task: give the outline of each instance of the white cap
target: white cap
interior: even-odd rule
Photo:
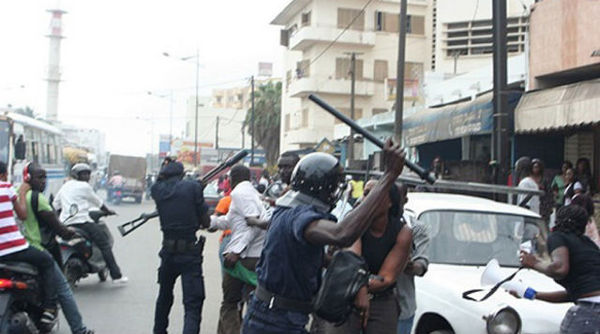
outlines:
[[[581,183],[580,182],[576,182],[574,185],[574,191],[581,190],[583,190],[583,187]]]

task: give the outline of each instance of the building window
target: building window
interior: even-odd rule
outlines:
[[[455,57],[469,55],[485,55],[493,53],[493,32],[491,20],[476,20],[478,21],[449,23],[445,27],[445,43],[444,48],[447,57]],[[507,38],[507,49],[509,53],[517,53],[524,52],[525,46],[525,37],[528,25],[528,21],[526,17],[513,17],[508,19]]]
[[[363,31],[365,22],[364,17],[364,12],[359,9],[338,8],[337,17],[337,27],[344,30],[347,26],[351,30]]]
[[[301,27],[310,26],[311,22],[311,12],[309,11],[310,12],[302,13],[301,18]]]
[[[336,79],[347,79],[347,80],[351,79],[350,69],[351,62],[350,58],[336,58]],[[356,80],[364,80],[363,71],[363,60],[359,59],[356,59]]]
[[[397,14],[375,11],[375,30],[385,32],[395,33],[399,32],[399,24],[398,26],[399,18],[399,14]]]
[[[424,35],[425,33],[425,16],[407,15],[407,25],[406,29],[407,33],[411,34],[420,35]]]
[[[289,131],[290,129],[290,114],[286,114],[284,118],[284,127],[285,131]]]
[[[388,79],[388,64],[387,60],[375,60],[374,63],[374,73],[373,77],[374,81],[379,82],[384,82],[387,77]]]
[[[298,79],[308,77],[310,76],[310,60],[306,59],[308,60],[304,60],[297,62],[296,69],[296,76]]]
[[[356,120],[361,119],[363,114],[362,109],[358,108],[355,108],[354,117],[353,119]],[[348,117],[352,117],[351,116],[350,108],[338,108],[338,110]],[[342,122],[336,118],[334,122],[334,124],[341,124]]]
[[[388,109],[382,108],[376,108],[372,109],[372,115],[375,115],[384,113],[388,112]]]
[[[302,120],[301,127],[303,128],[307,128],[309,123],[309,110],[307,109],[303,109],[302,112]]]

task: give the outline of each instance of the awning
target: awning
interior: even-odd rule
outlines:
[[[527,93],[522,98],[515,111],[515,132],[523,133],[555,130],[567,127],[583,126],[600,122],[600,79],[594,79],[573,84],[546,89]]]
[[[491,133],[493,125],[493,93],[488,93],[478,97],[471,101],[451,105],[439,108],[430,108],[417,112],[413,115],[404,119],[403,128],[403,136],[408,146],[414,146],[439,141],[458,138],[469,135],[484,134]],[[514,108],[521,95],[520,93],[509,93],[509,108]]]

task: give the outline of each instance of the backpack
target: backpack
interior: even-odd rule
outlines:
[[[56,234],[44,221],[39,214],[39,191],[32,190],[31,197],[31,202],[32,210],[38,223],[39,228],[41,236],[41,242],[43,247],[47,249],[51,248],[53,246],[57,243],[56,238]]]
[[[355,298],[360,288],[368,284],[369,274],[368,267],[364,258],[350,251],[337,251],[334,256],[326,271],[324,278],[313,304],[314,311],[317,315],[325,320],[339,325],[343,323],[348,317],[352,311]]]

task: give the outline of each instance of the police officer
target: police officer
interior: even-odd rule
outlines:
[[[365,232],[376,216],[388,210],[383,199],[389,194],[390,188],[403,169],[404,154],[401,148],[388,139],[384,148],[384,154],[386,170],[381,180],[362,204],[350,213],[340,222],[336,224],[335,219],[329,212],[337,200],[336,194],[342,179],[342,168],[335,157],[322,153],[311,153],[300,160],[294,171],[291,182],[291,190],[279,199],[268,230],[264,247],[257,268],[258,285],[252,298],[245,319],[242,333],[248,334],[269,333],[306,333],[305,327],[312,308],[311,302],[319,287],[325,245],[332,245],[340,247],[349,247]],[[368,312],[367,288],[363,286],[355,301],[355,305],[363,311],[363,318]]]
[[[203,187],[200,183],[195,181],[183,180],[184,170],[182,163],[172,161],[164,161],[157,183],[151,188],[151,196],[155,201],[160,219],[161,229],[163,233],[163,243],[160,253],[161,263],[158,274],[159,294],[157,299],[155,312],[154,333],[167,334],[169,312],[173,302],[173,288],[178,275],[182,280],[184,311],[184,334],[197,334],[200,330],[201,315],[205,292],[202,270],[202,252],[204,244],[204,238],[196,239],[196,230],[210,226],[210,219],[207,213],[208,209],[203,197]]]

